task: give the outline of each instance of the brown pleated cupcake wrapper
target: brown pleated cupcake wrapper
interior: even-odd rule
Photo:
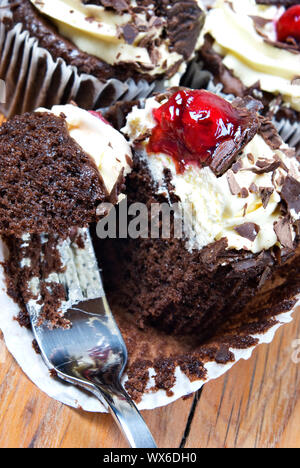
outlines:
[[[30,35],[28,31],[23,31],[20,23],[8,32],[3,22],[4,17],[9,15],[6,9],[0,10],[0,79],[5,80],[6,90],[6,102],[0,105],[0,111],[8,117],[14,115],[32,111],[39,107],[51,108],[54,104],[63,104],[73,100],[81,107],[88,109],[93,109],[107,107],[119,101],[128,101],[147,97],[154,91],[162,89],[163,81],[157,81],[151,84],[142,79],[138,83],[131,79],[122,82],[116,79],[110,79],[105,82],[100,81],[92,75],[79,74],[76,68],[69,65],[61,58],[55,61],[47,50],[38,46],[38,41]]]

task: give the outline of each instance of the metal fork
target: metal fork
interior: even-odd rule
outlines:
[[[66,300],[61,307],[61,312],[64,318],[70,321],[72,325],[67,329],[57,328],[51,329],[47,323],[39,324],[39,318],[43,308],[41,301],[41,279],[36,277],[30,281],[29,286],[36,297],[28,302],[27,307],[31,320],[34,335],[46,365],[60,378],[68,382],[79,386],[93,393],[113,416],[131,447],[136,448],[156,448],[154,440],[141,415],[121,384],[121,378],[127,362],[127,350],[119,329],[114,319],[105,296],[96,258],[89,232],[83,229],[84,248],[78,247],[76,243],[66,240],[60,243],[58,248],[65,269],[63,273],[53,273],[43,281],[49,284],[49,292],[53,288],[53,284],[62,284],[66,293]],[[30,236],[23,236],[23,248],[30,242]],[[30,265],[30,259],[24,258],[20,264],[24,267]],[[42,244],[49,242],[47,236],[42,236]],[[44,261],[42,253],[40,261]]]

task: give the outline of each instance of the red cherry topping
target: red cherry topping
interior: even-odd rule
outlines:
[[[280,42],[286,42],[288,38],[296,39],[295,40],[300,42],[300,3],[286,10],[284,14],[280,17],[276,24],[277,37]]]
[[[178,172],[183,172],[187,164],[207,165],[211,163],[215,151],[220,144],[228,140],[233,140],[236,136],[241,134],[242,121],[237,110],[224,99],[204,90],[181,90],[172,95],[168,102],[152,112],[157,123],[152,133],[146,150],[150,153],[164,153],[170,156],[175,160]]]
[[[99,119],[105,123],[109,125],[111,124],[103,117],[103,116],[101,112],[97,111],[89,111],[90,115],[91,114],[95,117]]]

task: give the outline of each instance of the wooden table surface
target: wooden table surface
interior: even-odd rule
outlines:
[[[258,347],[249,361],[242,361],[235,365],[224,377],[206,384],[201,392],[186,400],[180,400],[166,407],[142,413],[156,439],[160,448],[203,448],[207,447],[287,448],[300,447],[300,308],[293,322],[281,328],[271,344]],[[93,414],[69,408],[49,398],[30,382],[7,351],[2,336],[0,342],[0,448],[24,448],[28,447],[41,448],[125,448],[126,444],[109,415]]]

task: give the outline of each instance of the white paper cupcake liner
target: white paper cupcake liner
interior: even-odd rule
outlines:
[[[40,355],[35,352],[32,345],[33,335],[31,331],[21,326],[14,318],[18,315],[19,307],[6,293],[4,271],[0,266],[0,328],[3,333],[7,347],[30,380],[49,396],[60,402],[75,408],[81,408],[86,411],[93,412],[105,412],[104,408],[95,397],[84,392],[78,388],[51,377],[48,370],[44,364]],[[178,366],[175,371],[176,383],[168,394],[163,390],[154,390],[155,384],[155,372],[153,368],[149,369],[150,378],[145,392],[138,406],[140,410],[149,410],[169,404],[182,397],[197,391],[206,383],[223,375],[237,362],[241,359],[249,359],[256,346],[251,346],[245,350],[230,348],[235,357],[234,361],[223,365],[212,361],[205,364],[207,375],[206,379],[199,379],[191,382]],[[300,304],[300,295],[295,305],[289,310],[275,316],[276,324],[265,333],[253,335],[253,338],[258,338],[258,344],[271,342],[278,328],[287,323],[291,322],[293,313]],[[0,241],[0,262],[4,260],[5,247],[2,241]],[[123,381],[124,385],[128,377],[125,374]]]
[[[163,89],[164,81],[157,81],[151,84],[142,79],[136,83],[133,79],[128,79],[124,82],[114,79],[110,79],[105,82],[100,81],[92,75],[79,74],[75,67],[67,65],[63,59],[54,60],[46,49],[39,47],[37,39],[30,37],[29,31],[23,31],[23,24],[17,24],[8,32],[2,20],[11,14],[5,9],[0,9],[0,79],[4,80],[6,85],[6,102],[0,105],[0,111],[8,117],[32,111],[40,107],[50,108],[56,104],[63,104],[73,100],[81,107],[88,109],[92,109],[109,106],[120,100],[128,101],[147,97],[154,91]]]

